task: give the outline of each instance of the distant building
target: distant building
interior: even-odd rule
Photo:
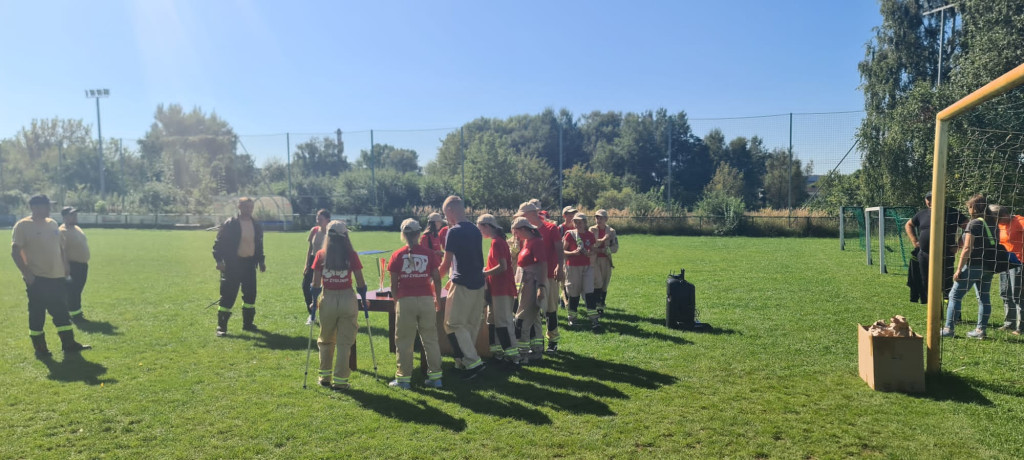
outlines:
[[[816,193],[818,186],[818,182],[822,176],[820,175],[807,175],[806,178],[806,191],[810,196]]]

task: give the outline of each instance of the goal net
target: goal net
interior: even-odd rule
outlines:
[[[965,200],[976,194],[984,194],[988,203],[1008,207],[1011,214],[1024,215],[1024,85],[1024,64],[941,111],[937,116],[932,188],[934,209],[942,209],[947,206],[966,214]],[[968,375],[972,368],[1019,369],[1024,361],[1015,346],[1005,352],[996,352],[990,347],[980,347],[977,342],[964,340],[964,334],[975,329],[979,320],[979,306],[973,291],[964,296],[961,309],[962,321],[956,326],[956,337],[941,339],[939,334],[947,315],[941,284],[941,258],[933,257],[929,261],[928,331],[927,340],[928,352],[927,367],[929,372],[938,372],[943,365],[950,371],[963,371],[958,375]],[[987,340],[1005,344],[1019,345],[1020,337],[998,329],[1008,319],[1001,293],[1000,275],[994,275],[990,291],[991,311],[988,321]],[[933,231],[929,253],[939,253],[943,243],[942,231]],[[945,213],[933,211],[931,229],[941,229]],[[991,382],[992,376],[977,376]],[[1014,296],[1020,302],[1019,292]]]

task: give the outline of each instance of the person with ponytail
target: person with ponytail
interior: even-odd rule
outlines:
[[[987,199],[979,193],[967,200],[966,206],[971,219],[964,232],[962,248],[956,268],[953,273],[953,286],[949,294],[945,326],[941,332],[941,337],[954,337],[954,320],[960,313],[962,299],[973,285],[979,304],[979,317],[976,329],[967,333],[967,337],[981,339],[986,338],[986,328],[991,311],[990,292],[991,284],[994,273],[986,267],[986,261],[994,261],[999,237],[996,215],[989,210]]]
[[[490,214],[482,214],[477,220],[477,225],[484,237],[492,239],[484,272],[487,279],[488,293],[488,308],[486,317],[492,354],[503,359],[507,364],[517,365],[521,362],[515,331],[515,322],[513,306],[516,289],[510,249],[504,232],[494,216]]]
[[[354,278],[359,293],[365,300],[366,286],[361,269],[362,265],[358,255],[352,246],[346,224],[342,221],[334,220],[327,225],[327,240],[323,248],[316,253],[313,264],[314,271],[312,289],[314,297],[322,295],[319,302],[321,328],[317,342],[319,351],[320,364],[319,371],[319,385],[338,390],[350,389],[349,378],[351,371],[348,366],[352,344],[354,344],[358,328],[359,303],[352,288]]]
[[[419,245],[435,252],[439,259],[443,257],[444,253],[444,246],[448,228],[441,214],[435,212],[428,215],[427,222],[427,230],[420,236]]]
[[[418,333],[420,337],[427,363],[426,387],[442,388],[442,361],[436,325],[436,312],[440,307],[442,286],[439,271],[440,259],[435,252],[419,244],[421,227],[417,220],[410,218],[401,223],[401,237],[406,246],[393,252],[389,264],[391,291],[396,301],[395,335],[397,368],[395,379],[389,385],[396,388],[411,389],[411,378],[414,368],[414,344]]]
[[[526,217],[516,217],[511,226],[516,239],[520,241],[520,250],[518,254],[517,266],[521,269],[521,283],[518,295],[520,308],[516,311],[515,330],[522,364],[527,364],[532,361],[539,361],[543,359],[543,350],[535,348],[531,351],[530,332],[538,322],[540,309],[546,300],[547,291],[547,257],[540,231]]]

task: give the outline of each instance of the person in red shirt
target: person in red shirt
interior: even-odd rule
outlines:
[[[597,256],[594,260],[594,290],[596,299],[598,316],[602,316],[606,307],[606,300],[608,287],[614,266],[612,262],[612,255],[618,251],[619,246],[615,230],[607,225],[608,215],[607,210],[600,209],[595,212],[595,218],[597,225],[590,227],[590,231],[595,235],[597,242],[595,249]]]
[[[436,253],[439,259],[443,258],[445,239],[447,235],[447,226],[444,226],[445,223],[441,214],[435,212],[428,215],[427,222],[427,230],[420,236],[419,245],[424,247]]]
[[[435,252],[418,244],[421,228],[419,222],[412,218],[402,221],[401,234],[406,246],[393,253],[388,266],[391,274],[391,290],[396,300],[395,332],[397,363],[396,377],[389,385],[396,388],[409,389],[414,368],[414,344],[418,333],[420,337],[427,363],[427,378],[424,383],[428,387],[438,388],[442,387],[442,362],[436,325],[436,312],[440,306],[442,285],[439,270],[440,261]]]
[[[569,298],[568,313],[570,327],[575,325],[581,294],[585,300],[585,307],[589,316],[592,329],[597,330],[599,325],[594,293],[593,260],[596,256],[594,249],[596,242],[594,234],[587,229],[586,215],[578,212],[574,217],[574,228],[566,233],[563,239],[563,250],[566,257],[566,292]]]
[[[529,338],[529,334],[538,318],[540,307],[545,300],[547,287],[546,277],[547,269],[547,255],[543,245],[543,240],[538,229],[523,217],[517,217],[512,224],[512,230],[520,244],[517,265],[521,271],[521,283],[518,294],[519,302],[519,307],[516,313],[515,331],[522,364],[541,360],[543,356],[542,350],[531,349]]]
[[[321,209],[317,212],[316,219],[317,226],[311,228],[307,237],[308,245],[303,274],[302,288],[307,311],[309,315],[306,324],[310,325],[315,321],[316,307],[311,289],[312,287],[313,269],[312,264],[316,254],[323,246],[323,243],[326,237],[326,226],[331,220],[331,215],[329,211],[325,209]]]
[[[1000,273],[1000,294],[1004,303],[1004,321],[1001,330],[1008,330],[1015,335],[1020,335],[1024,326],[1024,305],[1022,305],[1021,290],[1023,282],[1022,266],[1010,267],[1006,272]],[[1017,255],[1018,259],[1024,261],[1024,217],[1010,214],[1010,208],[1006,206],[990,205],[995,208],[992,212],[997,213],[1000,241],[1008,251]]]
[[[562,224],[558,225],[558,227],[560,234],[559,242],[561,243],[561,238],[564,237],[565,233],[574,228],[573,223],[573,217],[578,211],[578,209],[572,206],[565,206],[562,211]],[[565,309],[567,302],[567,296],[565,293],[565,289],[564,278],[559,284],[558,294],[559,298],[558,300],[560,308]]]
[[[354,277],[357,285],[357,290],[365,302],[366,286],[361,270],[362,266],[358,255],[352,246],[346,224],[342,221],[334,220],[327,225],[327,241],[324,247],[317,252],[313,264],[314,269],[313,288],[314,297],[323,294],[319,302],[321,328],[317,342],[319,351],[319,382],[321,386],[329,387],[335,390],[350,389],[349,378],[351,372],[348,365],[351,348],[354,343],[358,327],[358,302],[352,287]],[[336,351],[337,357],[333,364],[333,379],[332,375],[332,360]]]
[[[483,236],[492,239],[484,271],[487,281],[489,296],[487,318],[492,353],[496,356],[500,356],[504,361],[516,366],[521,362],[517,340],[514,335],[515,321],[513,307],[516,290],[510,249],[504,232],[493,215],[484,213],[477,220],[477,225]]]
[[[564,280],[564,260],[561,241],[561,235],[557,225],[552,222],[541,219],[537,205],[533,201],[520,204],[519,213],[537,228],[542,238],[547,265],[547,281],[549,295],[541,306],[541,311],[545,316],[547,325],[548,353],[557,351],[557,344],[559,337],[557,312],[558,306],[558,299],[553,290],[557,288],[558,281]],[[531,348],[537,350],[544,351],[544,338],[537,333],[531,341]]]

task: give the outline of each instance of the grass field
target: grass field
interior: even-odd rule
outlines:
[[[11,261],[0,264],[0,348],[2,397],[0,458],[639,458],[828,458],[852,456],[915,458],[1019,458],[1024,452],[1024,347],[1019,338],[993,330],[988,341],[953,339],[944,341],[944,375],[928,379],[928,393],[916,396],[872,391],[857,375],[856,325],[903,313],[917,331],[925,328],[925,306],[909,303],[903,277],[879,275],[856,251],[840,252],[835,239],[778,239],[624,236],[617,256],[605,333],[565,332],[560,354],[514,375],[493,369],[476,381],[463,383],[446,357],[444,390],[398,391],[383,384],[394,374],[394,356],[386,352],[386,314],[370,315],[382,380],[374,382],[365,331],[359,331],[359,371],[352,376],[353,389],[343,394],[302,385],[308,330],[299,290],[304,239],[301,234],[267,234],[268,272],[261,275],[256,334],[240,332],[240,314],[231,319],[231,338],[215,338],[215,308],[203,310],[217,296],[217,276],[209,253],[213,233],[87,229],[93,253],[84,311],[93,322],[78,332],[80,341],[96,347],[76,359],[57,353],[48,364],[34,359],[28,337],[24,287]],[[663,327],[665,275],[682,267],[696,287],[700,319],[714,325],[713,333],[674,332]],[[354,232],[356,250],[398,248],[397,233]],[[51,350],[60,348],[51,323],[46,328]],[[997,297],[992,323],[998,325],[1003,312]],[[966,303],[965,317],[975,317],[973,295]],[[367,282],[376,284],[376,270],[367,270]]]

